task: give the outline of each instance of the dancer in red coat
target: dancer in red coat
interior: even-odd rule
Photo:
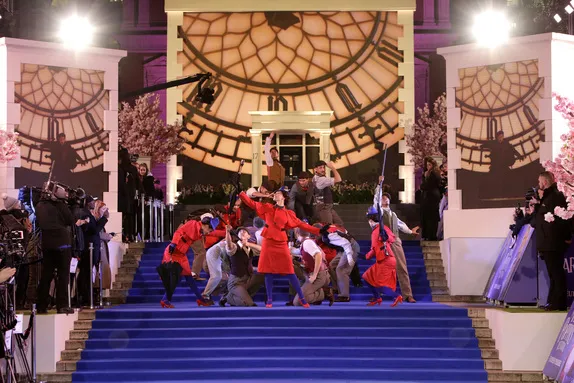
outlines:
[[[178,228],[174,234],[171,242],[165,250],[162,263],[166,263],[172,261],[178,263],[182,268],[182,273],[189,286],[196,296],[198,305],[203,306],[208,305],[202,296],[198,289],[192,274],[188,258],[187,253],[192,243],[202,239],[202,237],[212,232],[214,228],[216,228],[220,220],[207,217],[200,221],[190,220]],[[160,303],[162,307],[169,308],[174,307],[165,294]]]
[[[391,230],[385,226],[380,224],[378,212],[374,208],[370,208],[366,215],[372,228],[371,243],[371,249],[366,255],[367,260],[375,256],[376,262],[363,274],[363,278],[372,290],[374,297],[367,305],[371,306],[382,303],[381,292],[396,298],[390,307],[394,307],[403,301],[402,296],[396,292],[397,279],[396,268],[396,261],[391,249],[391,244],[396,240]],[[384,242],[381,239],[380,232],[382,226],[389,238]]]
[[[263,241],[258,266],[258,272],[265,275],[265,283],[267,295],[267,300],[266,307],[272,307],[272,288],[274,275],[279,274],[284,274],[288,275],[290,283],[296,290],[301,302],[304,307],[310,307],[305,300],[298,280],[294,273],[293,263],[287,241],[287,230],[297,227],[314,234],[319,234],[319,229],[309,225],[298,219],[293,211],[289,210],[285,207],[288,201],[288,193],[286,188],[282,187],[272,195],[275,204],[257,202],[253,201],[245,192],[240,193],[239,196],[243,203],[251,209],[255,210],[256,214],[266,222],[265,227],[262,232]]]

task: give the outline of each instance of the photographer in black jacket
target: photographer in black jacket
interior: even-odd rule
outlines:
[[[56,300],[57,312],[69,314],[74,312],[68,305],[68,290],[70,263],[72,255],[72,241],[71,230],[74,225],[80,226],[86,222],[79,220],[75,220],[70,210],[64,201],[68,199],[68,191],[57,184],[51,191],[44,193],[41,200],[36,207],[36,222],[42,233],[43,265],[41,279],[38,288],[38,313],[46,313],[49,305],[49,290],[54,272],[57,268],[56,293]]]
[[[549,291],[545,310],[549,311],[562,310],[567,310],[567,292],[566,273],[564,269],[564,255],[571,241],[571,221],[562,219],[554,215],[555,208],[559,206],[565,208],[567,205],[565,197],[557,188],[553,174],[545,171],[540,174],[538,179],[539,185],[538,195],[539,199],[539,205],[536,212],[535,227],[537,249],[541,258],[545,261],[550,281]],[[547,214],[550,219],[546,219]]]

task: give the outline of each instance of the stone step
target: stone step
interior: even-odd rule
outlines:
[[[495,341],[491,338],[479,338],[477,337],[480,349],[481,348],[494,348],[495,346]]]
[[[105,297],[104,299],[104,303],[108,305],[116,305],[125,304],[127,301],[127,297]]]
[[[131,289],[133,283],[131,282],[114,282],[112,286],[112,291],[117,289],[124,290],[128,289],[127,290]]]
[[[72,382],[72,372],[58,372],[54,373],[50,373],[38,374],[37,377],[37,381],[42,382],[56,383],[65,382]]]
[[[77,320],[74,324],[74,330],[91,330],[92,328],[92,320]]]
[[[485,309],[483,308],[469,308],[468,311],[468,317],[473,318],[486,318],[485,313]]]
[[[450,293],[448,287],[434,287],[430,290],[432,291],[433,300],[434,302],[434,297],[450,296],[449,295]]]
[[[128,244],[128,250],[141,249],[143,250],[145,247],[145,243],[143,242],[132,242]]]
[[[485,364],[485,369],[489,372],[497,370],[502,371],[502,363],[500,360],[496,359],[488,359],[484,360]]]
[[[440,253],[423,253],[423,257],[425,260],[440,260],[442,263],[442,257]]]
[[[70,340],[87,340],[89,336],[89,330],[71,330],[70,333]]]
[[[446,283],[446,275],[443,273],[445,272],[430,272],[430,274],[427,270],[427,279],[430,281],[445,281]]]
[[[445,275],[445,271],[443,266],[429,266],[426,261],[425,263],[427,275],[435,273],[439,273]]]
[[[482,349],[481,350],[481,355],[482,359],[498,359],[499,357],[499,353],[497,349],[495,348],[484,348]]]
[[[440,259],[424,259],[425,266],[428,268],[429,267],[443,267],[443,263],[442,258],[438,258]]]
[[[487,327],[488,328],[475,328],[475,334],[476,336],[479,340],[482,339],[492,338],[492,331],[491,329]]]
[[[110,297],[126,297],[128,294],[129,290],[127,289],[112,289],[110,292]]]
[[[139,261],[135,260],[127,260],[124,258],[125,259],[121,262],[120,269],[129,268],[136,268],[136,270],[139,266]]]
[[[59,372],[65,372],[67,371],[72,372],[76,371],[76,365],[77,361],[58,361],[56,364],[56,371]]]
[[[144,254],[136,255],[127,255],[127,254],[121,259],[124,261],[137,261],[137,262],[141,261],[142,255]]]
[[[448,288],[446,280],[429,280],[430,287],[432,288],[436,287],[443,288]]]
[[[94,320],[96,316],[96,310],[86,309],[82,309],[78,314],[78,320]]]
[[[123,274],[119,272],[118,272],[117,276],[116,274],[115,282],[127,282],[132,283],[133,281],[134,275],[125,273]]]
[[[488,381],[491,382],[544,382],[542,373],[534,372],[528,372],[506,371],[498,371],[492,372],[488,371]]]
[[[472,325],[475,329],[480,328],[489,328],[489,323],[488,319],[484,318],[472,318]]]
[[[81,358],[82,350],[66,350],[62,351],[61,356],[62,361],[79,361]]]
[[[123,266],[118,269],[118,275],[129,275],[133,277],[133,276],[137,270],[139,265],[137,266],[123,267]]]
[[[485,299],[481,296],[454,296],[446,294],[447,295],[433,295],[433,301],[436,302],[455,302],[476,303],[484,303]]]
[[[85,347],[85,340],[67,340],[65,344],[65,350],[69,351],[78,350],[83,350]]]
[[[421,241],[421,245],[423,248],[440,248],[440,242],[438,241]]]

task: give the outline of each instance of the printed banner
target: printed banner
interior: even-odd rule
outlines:
[[[574,245],[570,245],[565,255],[564,262],[564,268],[567,274],[567,288],[568,306],[571,306],[574,300]]]
[[[573,381],[574,369],[573,371],[574,363],[574,343],[573,339],[574,331],[574,313],[572,307],[568,313],[554,346],[551,351],[549,358],[544,368],[543,373],[545,375],[551,380],[556,380],[561,383]]]
[[[508,289],[526,248],[531,239],[534,229],[529,225],[525,225],[521,230],[513,244],[512,232],[509,232],[503,244],[493,270],[484,294],[487,299],[498,300],[503,301],[505,293]]]

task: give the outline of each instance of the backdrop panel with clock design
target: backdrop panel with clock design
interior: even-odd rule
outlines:
[[[403,26],[397,22],[397,12],[255,12],[251,13],[184,13],[183,22],[178,28],[178,36],[183,42],[183,49],[177,56],[184,76],[202,72],[211,72],[215,75],[207,83],[215,88],[215,101],[210,107],[193,102],[198,84],[193,84],[183,87],[183,101],[177,106],[177,112],[184,117],[185,128],[181,134],[187,141],[184,154],[189,157],[204,164],[227,170],[237,170],[240,159],[247,161],[243,172],[251,173],[252,150],[249,132],[251,121],[248,111],[282,110],[293,111],[334,111],[332,120],[331,153],[339,168],[359,163],[378,154],[383,143],[392,145],[403,138],[403,129],[399,127],[399,114],[403,114],[404,106],[399,100],[399,91],[403,86],[403,77],[399,75],[399,64],[404,61],[403,52],[398,49],[398,41],[403,35]],[[307,159],[307,166],[319,159]]]
[[[456,143],[461,155],[461,168],[457,170],[457,188],[462,191],[462,209],[513,207],[523,202],[526,190],[536,184],[537,174],[543,170],[539,158],[540,143],[544,141],[544,122],[539,120],[539,103],[544,94],[544,78],[539,77],[538,60],[526,60],[522,61],[458,69],[460,84],[456,89],[456,106],[461,112],[461,123],[456,135]]]
[[[15,100],[20,104],[21,116],[20,123],[16,129],[21,142],[21,167],[16,170],[16,187],[27,185],[41,186],[48,178],[52,169],[52,179],[74,187],[80,186],[92,195],[102,198],[104,191],[108,190],[108,175],[103,168],[103,156],[108,147],[108,135],[104,128],[104,111],[108,109],[109,103],[108,91],[104,89],[104,71],[60,67],[32,64],[21,64],[21,81],[15,84]]]

